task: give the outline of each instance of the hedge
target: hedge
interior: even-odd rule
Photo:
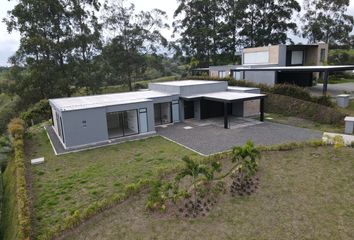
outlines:
[[[281,114],[287,116],[291,116],[298,117],[310,120],[316,122],[324,124],[342,125],[344,122],[345,114],[338,110],[337,109],[328,107],[311,102],[305,101],[298,99],[286,96],[274,94],[268,94],[265,103],[265,111],[269,113],[274,113]]]
[[[28,194],[27,189],[27,184],[25,174],[24,138],[25,128],[25,124],[23,120],[17,118],[10,121],[8,125],[8,131],[11,138],[14,151],[14,158],[9,165],[14,167],[9,167],[9,171],[13,170],[14,175],[11,176],[12,178],[9,184],[14,184],[15,188],[14,195],[15,193],[14,202],[16,215],[14,217],[16,218],[11,220],[17,224],[17,226],[10,226],[17,229],[17,235],[15,239],[24,240],[29,240],[31,235],[30,208],[30,203]],[[5,228],[4,231],[8,231]]]
[[[28,127],[32,125],[32,123],[37,124],[47,120],[51,118],[51,112],[48,100],[47,99],[43,99],[29,108],[25,111],[20,114],[20,118],[24,120]]]

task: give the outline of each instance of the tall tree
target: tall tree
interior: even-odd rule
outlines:
[[[98,25],[95,16],[95,12],[99,7],[98,0],[20,0],[11,11],[8,12],[8,16],[5,20],[9,32],[15,31],[19,31],[21,35],[20,46],[12,60],[12,64],[18,64],[26,67],[26,71],[21,74],[16,80],[17,93],[27,102],[34,102],[43,98],[56,97],[65,95],[70,96],[75,88],[88,79],[78,76],[79,72],[75,66],[78,59],[83,59],[94,52],[93,45],[99,38]]]
[[[311,43],[322,41],[331,44],[343,44],[348,43],[350,34],[353,29],[354,19],[352,15],[346,14],[350,1],[348,0],[305,0],[304,5],[305,13],[303,17],[304,21],[304,24],[302,28],[302,36],[307,39]]]
[[[215,0],[178,0],[179,5],[174,14],[176,19],[173,24],[175,32],[180,34],[181,37],[179,43],[184,54],[187,58],[187,62],[190,62],[192,59],[197,61],[199,66],[208,66],[211,64],[217,64],[218,58],[220,39],[219,33],[224,22],[222,15],[222,3]]]
[[[135,78],[139,78],[145,71],[149,61],[147,56],[156,55],[161,49],[161,47],[167,47],[167,41],[161,33],[161,30],[170,27],[165,22],[167,17],[165,12],[158,9],[154,9],[150,11],[146,11],[136,12],[134,4],[129,3],[125,0],[119,0],[117,1],[106,1],[104,7],[105,11],[103,17],[105,23],[105,27],[111,34],[108,38],[108,43],[105,47],[103,53],[103,57],[112,76],[120,81],[128,85],[129,89],[133,90],[132,83]]]
[[[289,39],[287,35],[288,31],[297,31],[297,24],[292,19],[294,12],[300,12],[301,8],[296,0],[284,0],[280,1],[272,0],[242,0],[240,4],[242,10],[240,36],[242,37],[243,45],[248,47],[265,46],[271,44],[278,44],[285,43]]]

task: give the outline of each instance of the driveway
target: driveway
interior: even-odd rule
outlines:
[[[176,124],[165,127],[158,127],[156,132],[160,135],[204,155],[209,155],[232,149],[235,146],[245,144],[248,140],[252,140],[257,145],[271,145],[284,143],[305,141],[322,138],[322,132],[275,123],[267,122],[259,124],[240,128],[226,129],[212,125],[204,126],[200,126],[183,123]]]
[[[328,94],[331,96],[335,96],[340,94],[347,93],[351,94],[351,97],[354,97],[354,83],[341,83],[339,84],[328,84]],[[317,84],[316,86],[310,87],[310,91],[313,95],[317,95],[322,96],[323,84]]]

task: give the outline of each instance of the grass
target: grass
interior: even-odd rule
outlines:
[[[332,126],[334,125],[326,124],[322,124],[308,120],[300,118],[295,117],[291,117],[273,113],[267,113],[265,117],[267,121],[269,121],[284,124],[293,126],[298,127],[312,129],[324,132],[344,133],[344,127]]]
[[[109,239],[264,239],[354,239],[354,204],[353,200],[354,192],[354,160],[353,149],[347,148],[335,150],[331,147],[321,147],[319,148],[306,148],[289,151],[271,152],[264,153],[260,163],[260,188],[256,194],[248,197],[242,197],[231,198],[228,193],[222,198],[207,217],[194,219],[187,219],[147,212],[144,208],[146,196],[142,194],[116,207],[93,218],[61,239],[91,239],[98,238],[102,240]]]
[[[174,169],[182,164],[181,158],[186,155],[194,155],[196,154],[160,137],[155,137],[147,139],[110,146],[87,151],[59,156],[55,156],[52,149],[49,141],[44,130],[33,128],[31,137],[26,142],[26,154],[28,160],[34,158],[41,157],[45,157],[45,162],[43,165],[31,166],[32,178],[32,190],[34,198],[33,205],[34,214],[33,219],[33,227],[37,237],[56,227],[67,216],[75,212],[75,210],[81,210],[91,203],[110,197],[114,194],[121,193],[128,184],[134,183],[144,179],[152,179],[158,176],[161,172]]]
[[[14,161],[15,160],[11,159],[8,164],[6,170],[0,176],[2,179],[4,188],[3,191],[1,215],[0,228],[0,239],[17,239],[18,227],[19,225],[17,216],[17,212],[16,189],[16,182],[14,177],[15,175],[15,166]]]

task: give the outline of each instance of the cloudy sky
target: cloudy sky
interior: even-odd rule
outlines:
[[[7,32],[5,24],[0,20],[0,66],[7,65],[7,59],[17,50],[19,43],[19,39],[20,37],[18,33],[14,32],[10,34]],[[154,8],[158,8],[162,10],[166,11],[169,17],[169,22],[172,22],[174,10],[177,8],[177,1],[175,0],[131,0],[131,2],[135,4],[137,10],[149,10]],[[9,0],[0,0],[0,19],[2,20],[7,15],[7,11],[13,8],[17,1],[15,0],[7,1]],[[351,4],[349,8],[349,13],[354,14],[354,0],[350,0]],[[169,38],[172,33],[169,31],[164,32],[165,37]],[[301,4],[303,0],[298,0]]]

